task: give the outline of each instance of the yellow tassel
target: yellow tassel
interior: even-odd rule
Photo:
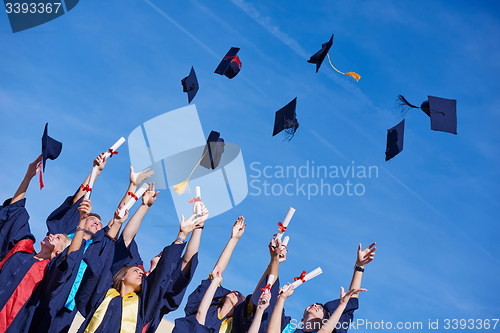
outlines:
[[[345,73],[340,71],[336,68],[335,68],[331,62],[329,54],[327,54],[328,60],[332,68],[336,71],[341,74],[347,75],[352,77],[357,81],[362,77],[358,74],[353,72],[349,72]]]
[[[174,186],[174,190],[177,194],[181,195],[181,194],[185,193],[188,187],[188,179],[186,179],[186,180]]]
[[[358,74],[353,72],[348,72],[344,74],[352,77],[357,81],[362,77]]]

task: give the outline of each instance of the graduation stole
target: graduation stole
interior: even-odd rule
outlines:
[[[122,311],[120,333],[127,333],[136,331],[138,312],[138,297],[136,293],[132,292],[125,295],[122,299]],[[120,297],[120,293],[116,289],[112,288],[107,292],[105,297],[95,312],[91,320],[83,333],[91,333],[95,332],[102,322],[108,308],[110,301],[116,297]]]
[[[71,311],[73,311],[76,305],[75,298],[78,290],[83,279],[83,276],[87,268],[88,264],[82,259],[80,263],[78,271],[76,277],[69,294],[66,302],[65,307]],[[88,247],[92,244],[93,240],[91,239],[86,241],[83,253],[86,253]],[[67,235],[72,240],[75,234]]]

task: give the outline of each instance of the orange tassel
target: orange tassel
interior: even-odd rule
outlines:
[[[186,192],[187,189],[189,189],[188,183],[188,179],[186,179],[186,180],[174,186],[174,191],[178,194],[180,195]]]
[[[357,81],[362,77],[358,74],[353,72],[348,72],[344,74],[352,77]]]

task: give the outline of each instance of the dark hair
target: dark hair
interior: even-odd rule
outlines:
[[[124,277],[130,269],[138,267],[139,266],[125,266],[119,270],[113,277],[112,279],[113,283],[112,287],[118,291],[119,292],[121,292],[122,282],[124,281],[122,281]]]
[[[93,216],[96,217],[102,222],[102,220],[99,214],[95,213],[89,213],[88,216],[89,217]]]

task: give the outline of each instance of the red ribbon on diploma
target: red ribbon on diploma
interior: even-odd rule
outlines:
[[[82,190],[87,192],[91,192],[92,190],[92,188],[88,185],[90,184],[86,184],[85,187],[82,183],[81,188]]]
[[[298,277],[294,277],[294,281],[301,280],[304,284],[305,280],[304,280],[306,273],[306,271],[302,271],[301,275]]]
[[[138,199],[138,198],[134,193],[130,192],[128,192],[128,196],[129,195],[137,201]]]
[[[287,227],[282,224],[282,222],[278,222],[278,230],[283,233],[284,232],[286,231]]]
[[[199,197],[195,197],[197,198],[193,198],[193,199],[188,201],[188,203],[201,202],[201,198]]]
[[[114,155],[118,154],[118,152],[113,150],[114,149],[109,148],[108,151],[110,154],[110,158]]]
[[[261,291],[270,290],[271,288],[271,284],[268,283],[264,288],[260,288]]]

